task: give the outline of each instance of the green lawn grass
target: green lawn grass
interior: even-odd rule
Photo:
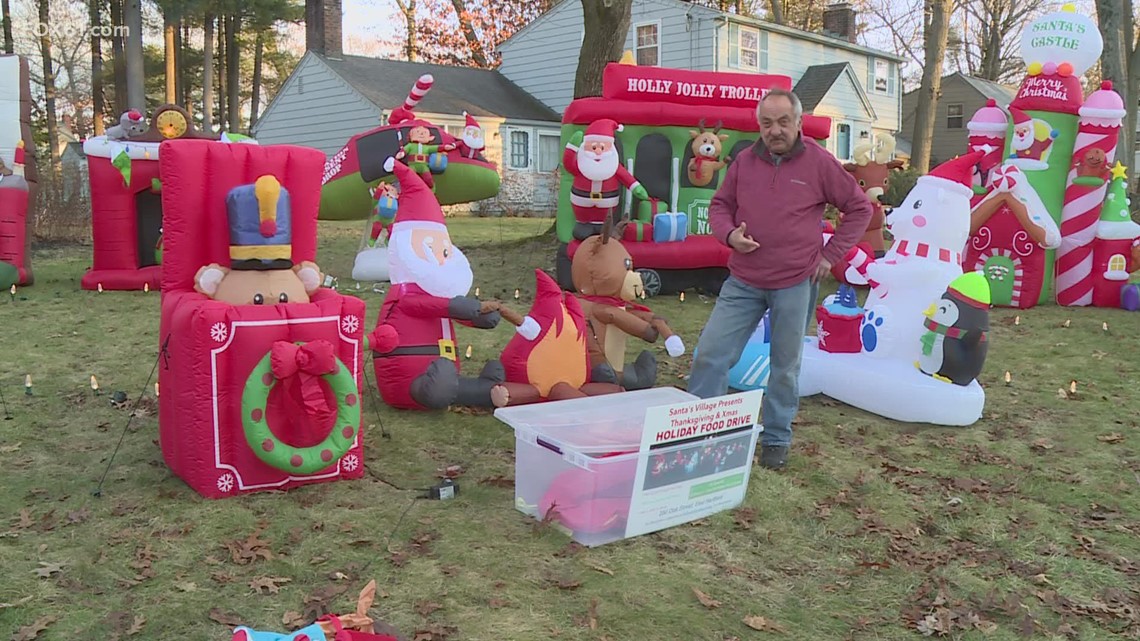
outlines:
[[[0,385],[14,419],[0,422],[0,639],[228,641],[233,624],[283,632],[326,612],[351,612],[359,589],[375,578],[380,590],[371,614],[414,640],[905,639],[929,635],[961,639],[1059,638],[1092,640],[1140,637],[1140,435],[1138,431],[1140,314],[1098,309],[994,310],[990,356],[981,379],[988,395],[984,420],[966,429],[898,424],[819,396],[803,400],[790,467],[780,474],[754,468],[744,507],[688,525],[594,549],[572,546],[565,535],[513,509],[514,432],[485,412],[396,412],[365,395],[365,479],[215,501],[203,500],[167,470],[158,447],[152,372],[157,354],[159,293],[80,291],[79,280],[90,261],[90,246],[40,248],[33,255],[38,284],[0,299]],[[452,219],[452,236],[471,258],[482,298],[497,297],[523,311],[533,287],[533,268],[550,268],[556,246],[549,219]],[[356,289],[349,275],[363,223],[322,223],[318,263],[368,303],[371,328],[383,295]],[[683,302],[673,296],[647,301],[677,328],[691,351],[713,302],[690,292]],[[496,354],[512,334],[507,324],[490,331],[459,328],[460,352],[472,345],[471,373]],[[451,466],[463,488],[450,502],[413,501],[414,488],[432,485]],[[683,385],[689,356],[670,360],[660,342],[652,347],[662,364],[658,385]],[[93,496],[143,388],[145,397],[111,464],[99,497]],[[118,410],[108,400],[115,390],[126,392],[132,405]],[[89,376],[97,376],[103,395],[93,396]],[[24,395],[24,375],[32,375],[33,396]],[[1076,395],[1060,393],[1076,380]]]

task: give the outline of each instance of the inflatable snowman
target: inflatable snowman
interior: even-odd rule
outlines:
[[[926,312],[963,273],[961,265],[970,230],[972,188],[975,169],[985,153],[978,150],[937,166],[931,173],[920,178],[903,203],[891,213],[886,222],[895,242],[882,258],[872,259],[863,252],[853,251],[848,257],[852,267],[871,288],[865,301],[858,332],[862,350],[855,353],[830,352],[820,347],[818,336],[828,336],[833,329],[821,322],[816,336],[805,338],[799,381],[800,396],[821,394],[894,420],[959,426],[972,424],[981,417],[985,395],[975,380],[966,385],[951,384],[922,373],[915,365],[924,345]]]
[[[920,178],[903,203],[892,212],[886,222],[895,242],[882,258],[873,260],[861,253],[853,266],[871,287],[866,303],[861,335],[863,351],[879,357],[901,357],[912,353],[915,344],[922,332],[923,311],[962,273],[962,255],[969,237],[973,176],[975,167],[985,155],[979,150],[939,165],[929,174]]]

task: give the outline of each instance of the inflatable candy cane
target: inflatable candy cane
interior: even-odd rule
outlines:
[[[393,125],[409,120],[414,119],[414,109],[433,86],[434,80],[432,74],[423,74],[416,82],[411,89],[403,104],[399,107],[392,111],[389,117],[388,124]]]
[[[1093,303],[1093,242],[1108,184],[1109,167],[1115,159],[1119,131],[1126,113],[1123,99],[1113,90],[1111,81],[1104,81],[1099,89],[1091,94],[1079,111],[1080,120],[1070,169],[1067,177],[1061,219],[1061,232],[1063,237],[1057,257],[1056,272],[1056,297],[1058,305],[1071,306],[1087,306]]]

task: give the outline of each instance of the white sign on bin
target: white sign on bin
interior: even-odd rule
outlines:
[[[713,398],[672,405],[649,407],[647,411],[635,481],[625,532],[627,538],[661,530],[705,517],[742,504],[748,486],[756,440],[763,428],[758,426],[763,390],[754,390]]]

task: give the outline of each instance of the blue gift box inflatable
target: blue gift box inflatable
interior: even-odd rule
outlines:
[[[740,391],[765,390],[768,382],[770,371],[770,316],[766,312],[764,316],[746,345],[739,359],[729,371],[729,387]],[[697,350],[693,351],[693,358],[697,356]]]
[[[683,241],[687,238],[688,224],[687,215],[684,213],[664,213],[654,215],[653,220],[653,238],[654,242],[676,242]]]

